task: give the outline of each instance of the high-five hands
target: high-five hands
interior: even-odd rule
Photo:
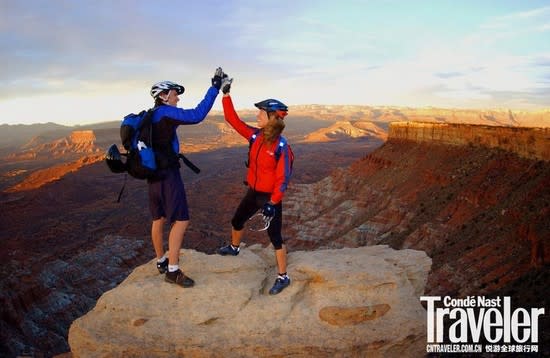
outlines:
[[[220,90],[222,83],[222,79],[224,75],[224,73],[221,67],[218,67],[215,71],[215,73],[211,80],[212,82],[212,86],[219,90]]]
[[[230,88],[233,80],[233,78],[229,78],[227,74],[224,73],[224,75],[222,79],[221,89],[223,93],[223,94],[227,94],[230,92]]]
[[[229,76],[225,73],[224,73],[222,68],[218,67],[215,71],[214,75],[212,78],[212,86],[219,90],[221,89],[224,94],[225,94],[229,93],[233,78],[229,78]]]

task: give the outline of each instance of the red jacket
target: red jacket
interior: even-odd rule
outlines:
[[[284,146],[278,162],[275,158],[275,153],[279,140],[274,141],[270,146],[265,144],[263,135],[260,129],[255,127],[249,126],[239,118],[234,108],[231,97],[225,95],[222,100],[225,119],[239,134],[249,141],[254,133],[258,133],[257,137],[250,148],[249,161],[249,165],[246,178],[250,188],[257,191],[262,192],[271,193],[270,201],[275,204],[279,203],[282,199],[289,182],[291,173],[291,167],[290,152],[287,144]]]

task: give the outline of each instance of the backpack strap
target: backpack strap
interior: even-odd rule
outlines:
[[[187,166],[194,172],[197,174],[199,174],[201,170],[195,165],[182,153],[178,153],[178,158],[182,159],[183,163]]]
[[[145,114],[138,128],[139,132],[139,136],[138,140],[144,141],[145,142],[147,146],[151,146],[152,148],[152,137],[153,133],[152,128],[152,119],[154,111],[154,108],[150,108]]]
[[[275,158],[278,163],[279,158],[280,159],[284,146],[287,145],[287,141],[285,137],[281,135],[280,136],[279,142],[275,153]],[[249,143],[248,153],[247,160],[245,164],[248,169],[249,165],[249,161],[251,148],[258,135],[259,131],[260,130],[258,130],[254,132],[250,138]]]
[[[275,158],[277,162],[280,159],[284,146],[287,145],[287,141],[285,137],[281,135],[279,140],[279,144],[278,145],[275,154]]]
[[[257,138],[258,134],[260,131],[258,128],[252,135],[249,140],[249,144],[248,151],[247,160],[245,161],[245,165],[248,169],[249,165],[250,155],[251,148],[254,142]]]

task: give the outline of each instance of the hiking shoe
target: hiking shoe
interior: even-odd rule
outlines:
[[[182,271],[178,269],[177,271],[171,272],[166,272],[165,279],[165,281],[171,283],[179,285],[183,287],[190,287],[194,286],[195,282],[190,278],[185,275]]]
[[[279,293],[285,288],[290,285],[291,279],[287,276],[284,277],[278,276],[273,286],[270,290],[269,293],[270,295],[274,295]]]
[[[169,261],[170,260],[166,259],[162,262],[158,262],[157,260],[157,268],[160,274],[163,274],[167,272],[168,270],[168,265]]]
[[[228,245],[221,248],[217,250],[218,254],[219,254],[223,256],[229,255],[236,256],[239,254],[240,250],[240,248],[234,249],[231,244]]]

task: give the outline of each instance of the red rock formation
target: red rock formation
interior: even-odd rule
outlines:
[[[389,140],[408,140],[419,142],[437,143],[462,146],[466,145],[483,146],[490,148],[497,148],[512,152],[526,158],[535,159],[550,160],[550,128],[503,127],[444,123],[395,122],[390,124]]]
[[[308,134],[305,138],[305,142],[322,142],[340,140],[350,138],[362,138],[373,137],[378,139],[385,140],[387,136],[386,131],[371,122],[364,121],[360,122],[340,121],[328,127],[320,129],[312,133]]]
[[[73,131],[70,136],[70,138],[71,142],[76,143],[81,143],[92,144],[96,141],[96,137],[93,131],[91,130],[85,130],[81,131]]]
[[[44,185],[58,180],[67,174],[78,170],[84,166],[103,160],[104,156],[102,155],[92,155],[83,157],[73,162],[56,165],[45,169],[35,171],[31,174],[23,181],[5,190],[6,193],[32,190],[39,188]]]
[[[89,130],[83,131],[73,131],[69,136],[46,142],[39,137],[35,137],[28,143],[21,147],[23,150],[9,155],[4,159],[8,161],[20,161],[33,159],[50,160],[54,158],[62,159],[63,157],[72,156],[72,159],[81,154],[91,154],[98,153],[102,151],[96,144],[96,137],[94,131]]]
[[[544,242],[550,235],[547,219],[550,199],[550,163],[546,154],[549,148],[547,130],[523,128],[523,129],[462,125],[418,124],[392,124],[388,141],[381,148],[344,170],[338,171],[316,184],[295,186],[295,191],[286,204],[290,224],[289,245],[298,248],[355,246],[381,244],[424,250],[435,260],[426,290],[432,294],[489,294],[509,285],[538,268],[544,267],[544,261],[550,250]],[[475,145],[471,145],[470,138],[478,138]],[[532,152],[535,159],[528,158]],[[535,138],[529,142],[524,138]]]

